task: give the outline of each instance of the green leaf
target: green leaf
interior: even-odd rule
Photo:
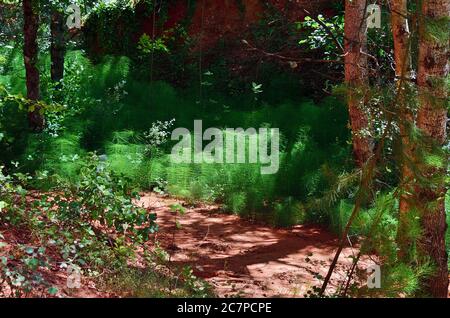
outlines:
[[[36,270],[39,264],[39,260],[35,258],[33,258],[26,260],[26,262],[27,266],[34,270],[35,268]]]
[[[52,287],[48,288],[48,293],[53,296],[57,294],[58,290],[59,289],[55,287]]]
[[[3,201],[0,201],[0,211],[1,213],[3,209],[9,205],[5,202]]]
[[[34,253],[34,248],[32,247],[26,247],[25,250],[26,253],[31,255],[32,254]]]

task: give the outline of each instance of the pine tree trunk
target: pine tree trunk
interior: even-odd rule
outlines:
[[[65,54],[64,31],[64,15],[55,8],[51,16],[51,23],[50,27],[51,31],[51,49],[50,47],[51,55],[51,78],[53,82],[60,83],[64,76],[64,62]]]
[[[449,64],[448,60],[449,54],[448,19],[450,15],[450,0],[422,0],[421,15],[419,25],[419,58],[418,72],[419,106],[417,121],[418,128],[422,131],[428,142],[428,154],[436,151],[433,146],[441,148],[446,140],[446,136],[448,92],[446,83],[449,73]],[[432,261],[436,267],[434,274],[423,282],[425,291],[433,297],[447,297],[449,284],[445,238],[447,228],[445,210],[445,178],[447,171],[447,162],[445,161],[442,168],[432,167],[421,159],[418,172],[426,179],[431,181],[425,185],[417,185],[415,195],[415,200],[420,206],[420,220],[423,232],[418,243],[419,259],[424,261],[428,259]],[[430,33],[430,24],[442,28],[441,36],[437,37]]]
[[[372,148],[369,136],[367,134],[369,127],[368,115],[365,106],[365,95],[364,91],[368,82],[367,65],[367,55],[365,55],[367,41],[366,28],[366,0],[346,0],[345,5],[345,78],[348,89],[348,103],[354,156],[357,166],[361,167],[369,159],[372,154]]]
[[[397,241],[399,248],[398,255],[400,260],[408,262],[408,252],[411,248],[412,239],[408,235],[410,203],[413,190],[413,185],[414,177],[411,165],[413,161],[413,144],[410,139],[411,129],[414,123],[414,118],[413,113],[408,104],[408,97],[411,75],[410,53],[409,49],[410,45],[409,41],[410,35],[408,23],[408,17],[407,0],[390,0],[391,14],[391,25],[394,42],[395,71],[397,87],[398,101],[397,106],[402,148],[401,176],[402,194],[399,201],[399,221],[397,237]]]
[[[23,0],[24,28],[24,61],[26,73],[27,99],[34,101],[38,101],[40,98],[40,80],[39,71],[37,66],[38,60],[38,50],[37,35],[39,24],[39,15],[38,10],[39,4],[39,0]],[[38,132],[43,130],[45,124],[43,115],[41,114],[39,108],[35,108],[33,112],[28,112],[28,120],[30,128],[34,131]]]

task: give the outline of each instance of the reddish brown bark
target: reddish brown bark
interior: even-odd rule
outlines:
[[[401,173],[401,184],[402,192],[399,202],[399,218],[397,238],[397,242],[399,247],[398,254],[400,260],[408,262],[409,251],[411,250],[412,240],[408,233],[410,214],[410,206],[411,196],[413,192],[413,185],[414,177],[412,165],[414,161],[413,148],[413,143],[410,139],[411,133],[411,129],[414,124],[414,118],[412,110],[408,104],[408,97],[411,75],[410,50],[410,33],[408,23],[408,17],[407,0],[390,0],[391,14],[391,25],[394,42],[394,48],[395,70],[398,98],[397,102],[399,127],[400,131],[402,148]]]
[[[428,142],[429,148],[425,150],[432,154],[445,143],[447,135],[446,127],[448,118],[447,114],[448,92],[445,80],[449,74],[449,62],[448,19],[450,15],[450,0],[427,0],[422,1],[419,36],[418,86],[419,90],[419,109],[417,117],[417,124]],[[435,266],[435,273],[423,282],[425,291],[433,297],[447,297],[449,281],[445,237],[447,227],[445,209],[445,195],[447,190],[445,186],[445,178],[447,171],[447,162],[444,162],[442,169],[428,165],[424,160],[420,158],[419,171],[420,175],[430,182],[425,185],[420,184],[416,187],[415,198],[420,211],[420,220],[423,232],[418,243],[419,259],[423,261],[430,260]],[[440,26],[447,36],[440,39],[429,32],[430,23]]]
[[[40,80],[39,71],[37,66],[38,58],[38,50],[37,35],[39,24],[39,16],[38,12],[39,0],[22,0],[23,7],[24,21],[24,47],[23,51],[24,57],[24,61],[26,72],[26,76],[27,98],[32,101],[38,101],[40,98]],[[35,110],[28,113],[28,121],[31,129],[38,132],[44,130],[44,116],[40,112],[40,108],[35,108]]]
[[[365,54],[367,41],[366,28],[366,0],[346,0],[345,5],[345,78],[348,89],[348,104],[352,134],[353,150],[356,163],[360,168],[369,159],[372,154],[372,147],[370,139],[368,135],[369,125],[367,110],[365,108],[365,95],[364,91],[368,81],[367,74],[367,55]]]

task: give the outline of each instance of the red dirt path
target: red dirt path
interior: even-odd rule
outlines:
[[[186,210],[186,214],[178,219],[182,226],[176,233],[174,243],[172,236],[175,226],[174,217],[170,210],[169,205],[183,202],[161,197],[154,194],[144,194],[138,204],[157,212],[157,221],[160,227],[157,237],[162,246],[171,252],[171,260],[175,264],[192,266],[195,275],[206,280],[212,285],[219,296],[272,297],[301,297],[313,286],[320,286],[320,281],[314,277],[315,273],[325,276],[337,247],[338,238],[321,227],[300,225],[289,229],[278,229],[250,222],[234,215],[221,214],[217,206],[204,205]],[[341,283],[351,262],[352,248],[345,248],[330,285],[331,289]]]
[[[320,286],[321,282],[314,275],[318,273],[324,277],[337,248],[338,238],[321,227],[299,225],[289,229],[278,229],[246,220],[234,215],[220,213],[220,207],[213,205],[202,205],[192,208],[186,208],[186,215],[177,218],[182,228],[176,230],[174,214],[170,212],[170,204],[185,204],[180,200],[158,196],[152,193],[143,194],[138,204],[157,214],[157,222],[160,227],[156,237],[159,242],[171,255],[171,265],[188,265],[192,267],[196,276],[203,278],[212,285],[216,294],[220,297],[240,296],[245,297],[302,297],[313,286]],[[82,276],[82,288],[70,290],[66,288],[67,273],[56,266],[41,272],[51,285],[58,287],[57,297],[120,297],[120,295],[97,289],[92,280]],[[332,277],[329,289],[331,291],[341,284],[351,263],[350,255],[358,252],[347,247],[343,251],[338,265]],[[0,227],[0,231],[3,235],[7,250],[18,243],[33,245],[27,232],[17,231],[12,228]],[[361,268],[367,266],[366,261],[360,261]],[[151,249],[154,241],[150,240],[148,244]],[[40,297],[38,292],[29,296]],[[175,229],[175,241],[172,240]]]

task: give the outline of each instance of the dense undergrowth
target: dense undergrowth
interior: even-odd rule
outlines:
[[[65,289],[64,285],[49,278],[49,271],[68,271],[67,288],[74,288],[76,283],[80,284],[82,279],[97,282],[98,292],[104,291],[117,296],[166,297],[186,296],[203,297],[211,294],[208,286],[196,278],[188,267],[180,269],[170,269],[166,266],[168,260],[156,249],[150,252],[145,245],[151,235],[157,232],[156,215],[143,208],[136,207],[133,201],[139,196],[129,188],[126,182],[108,169],[105,162],[92,153],[85,160],[79,170],[79,177],[76,183],[68,182],[55,175],[51,176],[40,173],[33,176],[28,174],[16,173],[5,175],[0,169],[0,211],[2,215],[0,226],[0,296],[5,297],[65,296],[60,286]],[[54,184],[47,192],[32,190],[49,183]],[[145,284],[138,284],[137,274],[141,277],[147,277]],[[158,266],[167,269],[164,273],[155,270]],[[119,276],[120,285],[116,284]]]
[[[2,155],[4,162],[19,161],[21,171],[32,172],[38,170],[47,172],[75,182],[79,179],[79,171],[87,152],[93,151],[106,157],[111,169],[127,178],[135,187],[144,190],[156,188],[192,201],[213,201],[223,203],[227,211],[268,220],[277,225],[287,226],[313,219],[301,205],[312,198],[321,196],[332,184],[336,177],[348,163],[349,152],[346,109],[341,100],[329,97],[316,105],[310,100],[295,96],[288,96],[282,101],[271,95],[272,89],[256,93],[249,88],[247,94],[236,97],[209,87],[214,85],[216,76],[209,71],[205,76],[209,82],[204,85],[201,100],[196,89],[188,90],[177,89],[164,82],[147,83],[134,79],[128,58],[107,57],[102,64],[92,65],[79,51],[68,53],[64,90],[65,112],[49,117],[49,127],[43,135],[26,134],[24,115],[11,108],[10,125],[18,128],[5,127],[10,134],[2,140],[10,150]],[[153,154],[145,150],[150,146],[144,135],[156,121],[169,121],[174,119],[173,127],[185,127],[192,130],[194,119],[203,119],[203,127],[233,128],[266,127],[281,128],[281,159],[279,171],[276,175],[261,175],[259,164],[173,164],[168,155],[173,144],[170,140],[158,146],[159,150]],[[12,93],[23,90],[20,60],[16,60],[17,76],[2,76],[1,81]],[[55,98],[48,84],[43,90],[46,99],[50,102]],[[330,221],[330,215],[324,214],[319,219],[314,215],[314,221]],[[269,101],[276,101],[275,106]]]
[[[67,233],[69,242],[61,243],[61,249],[81,239],[71,233],[89,233],[92,226],[84,217],[84,212],[105,226],[117,229],[123,226],[149,224],[154,221],[140,218],[149,215],[132,207],[130,196],[140,190],[150,190],[182,197],[192,204],[203,201],[220,203],[225,211],[264,221],[277,226],[290,226],[302,223],[319,223],[327,226],[337,233],[341,233],[351,213],[359,177],[352,169],[346,106],[339,98],[327,97],[316,103],[297,94],[278,94],[278,88],[292,86],[292,79],[282,73],[274,75],[270,66],[260,77],[262,86],[257,83],[243,87],[241,94],[232,94],[229,87],[223,87],[217,70],[204,70],[201,83],[194,82],[186,90],[161,81],[146,82],[135,76],[131,60],[124,57],[107,57],[94,66],[81,51],[70,51],[66,58],[66,72],[62,92],[55,90],[49,79],[49,57],[41,58],[43,100],[49,103],[57,102],[65,106],[63,111],[47,114],[47,130],[41,134],[28,133],[25,113],[18,110],[14,102],[6,103],[2,110],[1,149],[0,159],[8,174],[27,179],[18,187],[10,185],[7,200],[2,196],[3,207],[14,206],[12,218],[30,225],[40,240],[56,239],[56,229],[71,229]],[[231,128],[268,127],[281,129],[280,167],[276,175],[260,175],[260,164],[174,164],[168,157],[173,143],[168,137],[172,128],[185,127],[192,130],[195,119],[202,119],[204,127]],[[385,256],[384,262],[392,280],[384,283],[393,295],[403,292],[414,294],[420,276],[430,272],[425,263],[416,273],[396,262],[396,200],[392,190],[396,186],[393,181],[389,187],[380,187],[372,203],[366,205],[352,226],[351,236],[372,237],[362,248],[366,252]],[[129,235],[122,235],[96,259],[90,259],[101,247],[108,246],[108,236],[99,238],[94,234],[86,246],[97,246],[70,260],[83,267],[87,262],[96,266],[111,265],[111,277],[121,281],[125,289],[146,290],[149,295],[160,296],[168,294],[152,285],[154,273],[147,273],[147,286],[139,285],[135,275],[142,277],[143,273],[125,266],[136,244],[142,243],[142,238],[130,241]],[[20,51],[12,46],[0,49],[0,84],[13,94],[24,94],[24,77]],[[31,209],[20,210],[15,198],[27,199],[27,188],[53,193],[66,189],[64,195],[44,197],[34,200]],[[186,293],[178,290],[170,295],[207,295],[206,287],[200,287],[187,268]],[[387,168],[381,179],[389,181],[393,173]],[[100,177],[107,185],[98,184],[98,174],[107,174]],[[116,271],[112,259],[122,262]],[[2,184],[14,183],[2,176]],[[42,217],[50,219],[50,224],[39,221]],[[155,134],[162,138],[158,143],[154,141]],[[26,276],[24,271],[14,275]],[[62,213],[52,213],[56,208]],[[170,291],[169,279],[166,286]]]

